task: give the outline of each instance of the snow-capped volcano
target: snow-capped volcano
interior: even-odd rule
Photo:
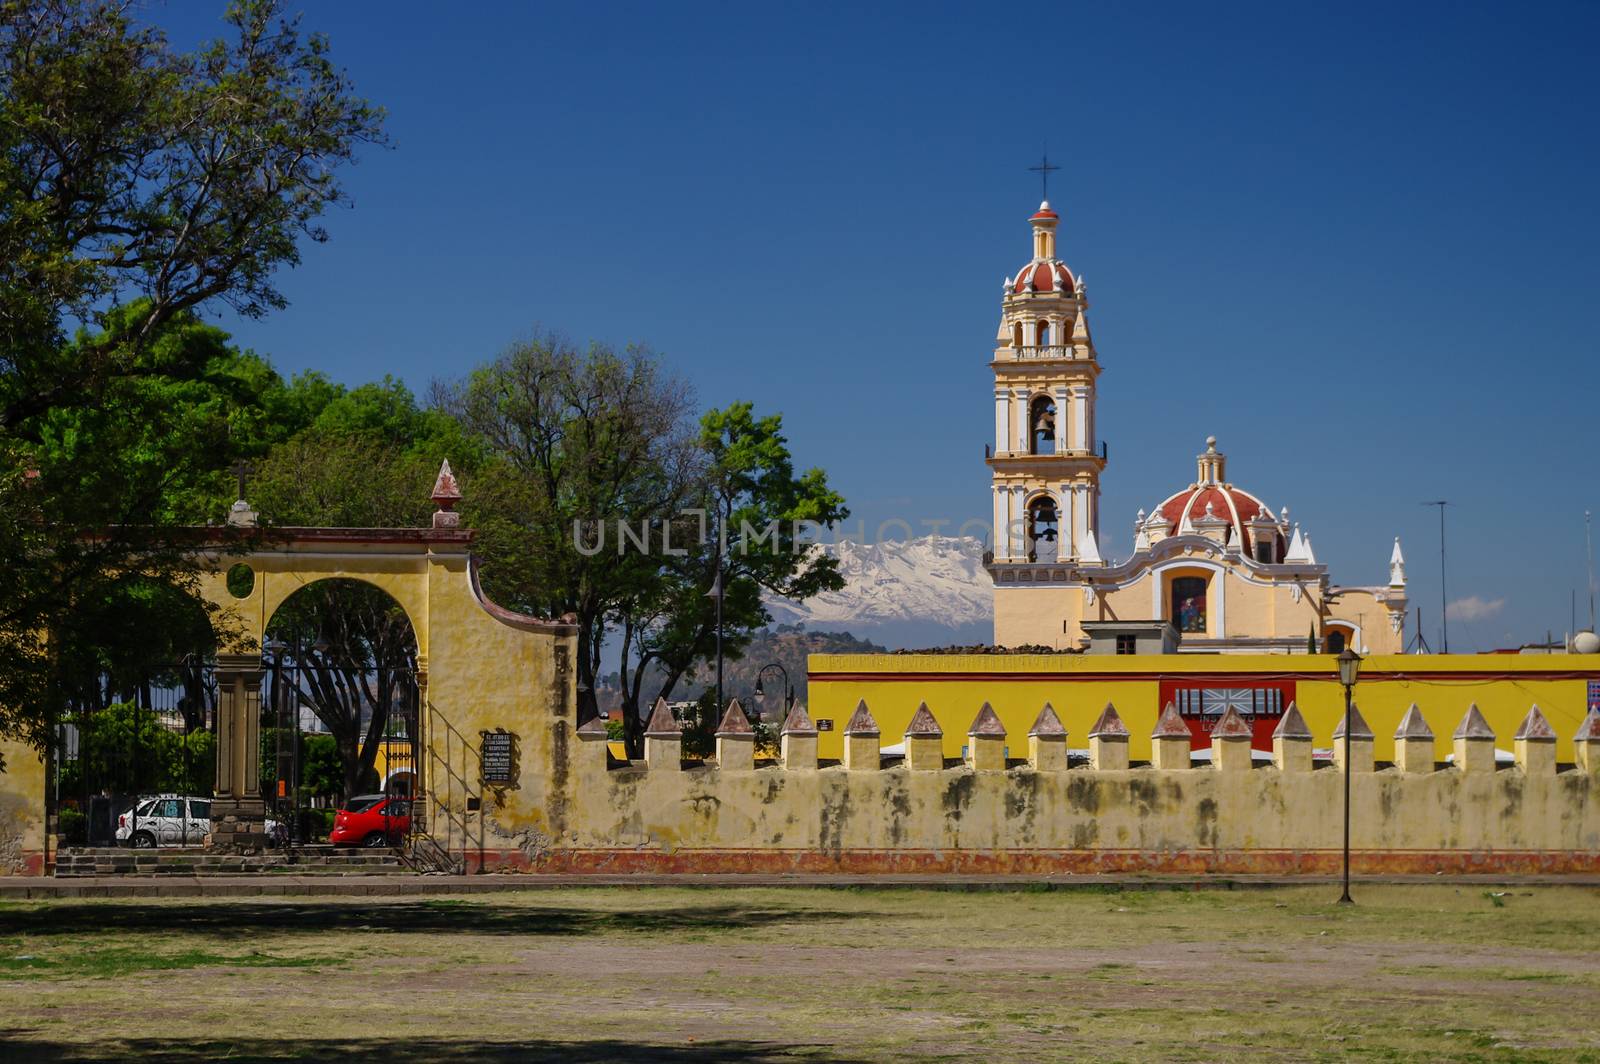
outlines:
[[[768,608],[776,623],[803,623],[816,628],[843,630],[893,646],[947,642],[987,642],[992,634],[992,581],[982,566],[983,543],[976,538],[932,535],[920,538],[871,544],[844,541],[819,548],[837,557],[847,586],[839,592],[823,592],[801,603],[779,598],[768,599]]]

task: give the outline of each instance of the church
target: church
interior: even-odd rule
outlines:
[[[1288,506],[1274,513],[1260,498],[1232,483],[1216,437],[1207,437],[1190,482],[1133,516],[1134,553],[1121,561],[1102,556],[1100,540],[1099,485],[1109,456],[1096,434],[1095,402],[1101,368],[1088,324],[1086,286],[1057,255],[1058,215],[1046,200],[1031,217],[1032,257],[1005,283],[994,359],[995,443],[987,462],[992,472],[994,540],[985,565],[994,582],[994,641],[997,646],[1040,646],[1131,654],[1157,650],[1208,653],[1336,653],[1348,646],[1363,654],[1400,654],[1405,646],[1406,579],[1399,539],[1393,540],[1386,585],[1336,586],[1314,552],[1309,532],[1290,520]]]

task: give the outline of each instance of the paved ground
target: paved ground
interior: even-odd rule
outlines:
[[[0,877],[0,899],[153,898],[312,896],[413,896],[625,886],[729,888],[740,887],[804,887],[870,889],[907,888],[955,891],[998,890],[1228,890],[1337,884],[1337,877],[1301,876],[1146,875],[1138,876],[1051,875],[1037,876],[912,874],[867,876],[802,874],[536,875],[521,874],[378,876],[295,875],[276,873],[232,876],[126,875],[57,879],[50,877]],[[1485,875],[1391,876],[1354,876],[1356,884],[1435,884],[1491,886],[1547,886],[1600,887],[1600,876],[1527,876]]]
[[[1593,887],[1357,884],[1357,906],[1337,906],[1327,885],[1242,890],[925,890],[900,882],[893,889],[565,887],[545,880],[541,888],[474,896],[0,901],[0,1061],[349,1061],[377,1064],[639,1061],[690,1064],[867,1061],[1215,1060],[1234,1057],[1300,1060],[1600,1061],[1600,1032],[1588,1004],[1600,988],[1600,890]]]

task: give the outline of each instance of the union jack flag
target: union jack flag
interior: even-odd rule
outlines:
[[[1181,716],[1219,718],[1231,707],[1249,720],[1259,716],[1272,717],[1282,715],[1282,692],[1274,688],[1194,688],[1176,691],[1176,704]]]

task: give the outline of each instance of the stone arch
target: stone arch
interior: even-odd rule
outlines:
[[[1040,490],[1024,500],[1025,525],[1024,532],[1027,556],[1030,561],[1055,561],[1061,557],[1062,530],[1060,505],[1055,496],[1047,490]]]
[[[218,748],[213,843],[223,846],[259,846],[265,806],[259,783],[259,731],[263,671],[262,648],[271,619],[293,593],[326,579],[353,579],[383,590],[403,608],[416,642],[419,749],[413,785],[426,811],[418,818],[441,849],[468,863],[467,840],[484,838],[481,821],[500,817],[507,823],[539,822],[558,829],[571,801],[572,776],[568,770],[576,704],[575,627],[570,618],[548,621],[504,610],[483,595],[470,549],[474,533],[452,523],[429,528],[389,529],[282,528],[196,529],[196,554],[202,565],[200,593],[234,621],[235,634],[218,658]],[[496,793],[494,809],[473,804],[481,800],[477,746],[479,735],[499,729],[516,734],[520,783]],[[238,597],[226,587],[226,571],[242,562],[255,576],[247,594]]]
[[[1060,412],[1054,397],[1049,392],[1039,392],[1030,397],[1028,403],[1028,448],[1031,455],[1052,455],[1056,454],[1057,422]]]

